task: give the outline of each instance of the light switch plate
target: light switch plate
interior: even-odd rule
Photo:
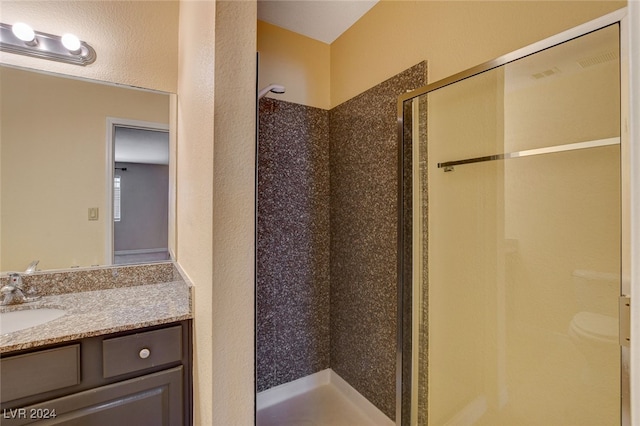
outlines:
[[[88,219],[91,221],[97,221],[99,217],[99,211],[98,207],[93,207],[95,208],[89,208],[88,211]]]

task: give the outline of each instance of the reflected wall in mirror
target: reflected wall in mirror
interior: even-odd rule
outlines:
[[[112,238],[105,221],[112,217],[109,197],[108,176],[112,165],[108,154],[107,117],[169,124],[170,104],[169,94],[93,82],[3,66],[0,69],[1,116],[0,129],[0,271],[22,271],[34,259],[40,259],[39,269],[60,269],[110,264],[113,254],[107,252]],[[97,218],[90,218],[90,210],[97,209]]]

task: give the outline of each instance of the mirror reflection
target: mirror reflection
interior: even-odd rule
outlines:
[[[0,66],[1,115],[0,122],[0,271],[23,271],[35,259],[39,260],[38,270],[114,264],[114,255],[123,254],[116,263],[134,263],[142,261],[167,259],[167,219],[169,184],[168,163],[169,159],[168,138],[170,103],[168,94],[81,80],[9,67]],[[119,223],[114,222],[114,201],[120,214]],[[115,176],[121,176],[117,189]],[[123,236],[117,237],[119,227]]]
[[[113,126],[114,165],[113,182],[113,244],[113,263],[122,264],[168,260],[168,207],[169,169],[169,131],[161,126],[128,121],[128,127],[121,122]]]

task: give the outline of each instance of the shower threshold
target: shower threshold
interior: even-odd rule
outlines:
[[[361,395],[345,381],[329,368],[309,376],[281,385],[258,394],[256,426],[370,426],[391,426],[396,424]]]

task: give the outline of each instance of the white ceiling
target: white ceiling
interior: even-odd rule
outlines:
[[[330,44],[358,20],[376,4],[378,0],[258,0],[258,19],[303,35],[325,43]]]
[[[115,136],[114,162],[122,162],[152,164],[160,164],[167,165],[169,162],[169,135],[168,131],[155,131],[142,129],[122,127],[116,127]]]

